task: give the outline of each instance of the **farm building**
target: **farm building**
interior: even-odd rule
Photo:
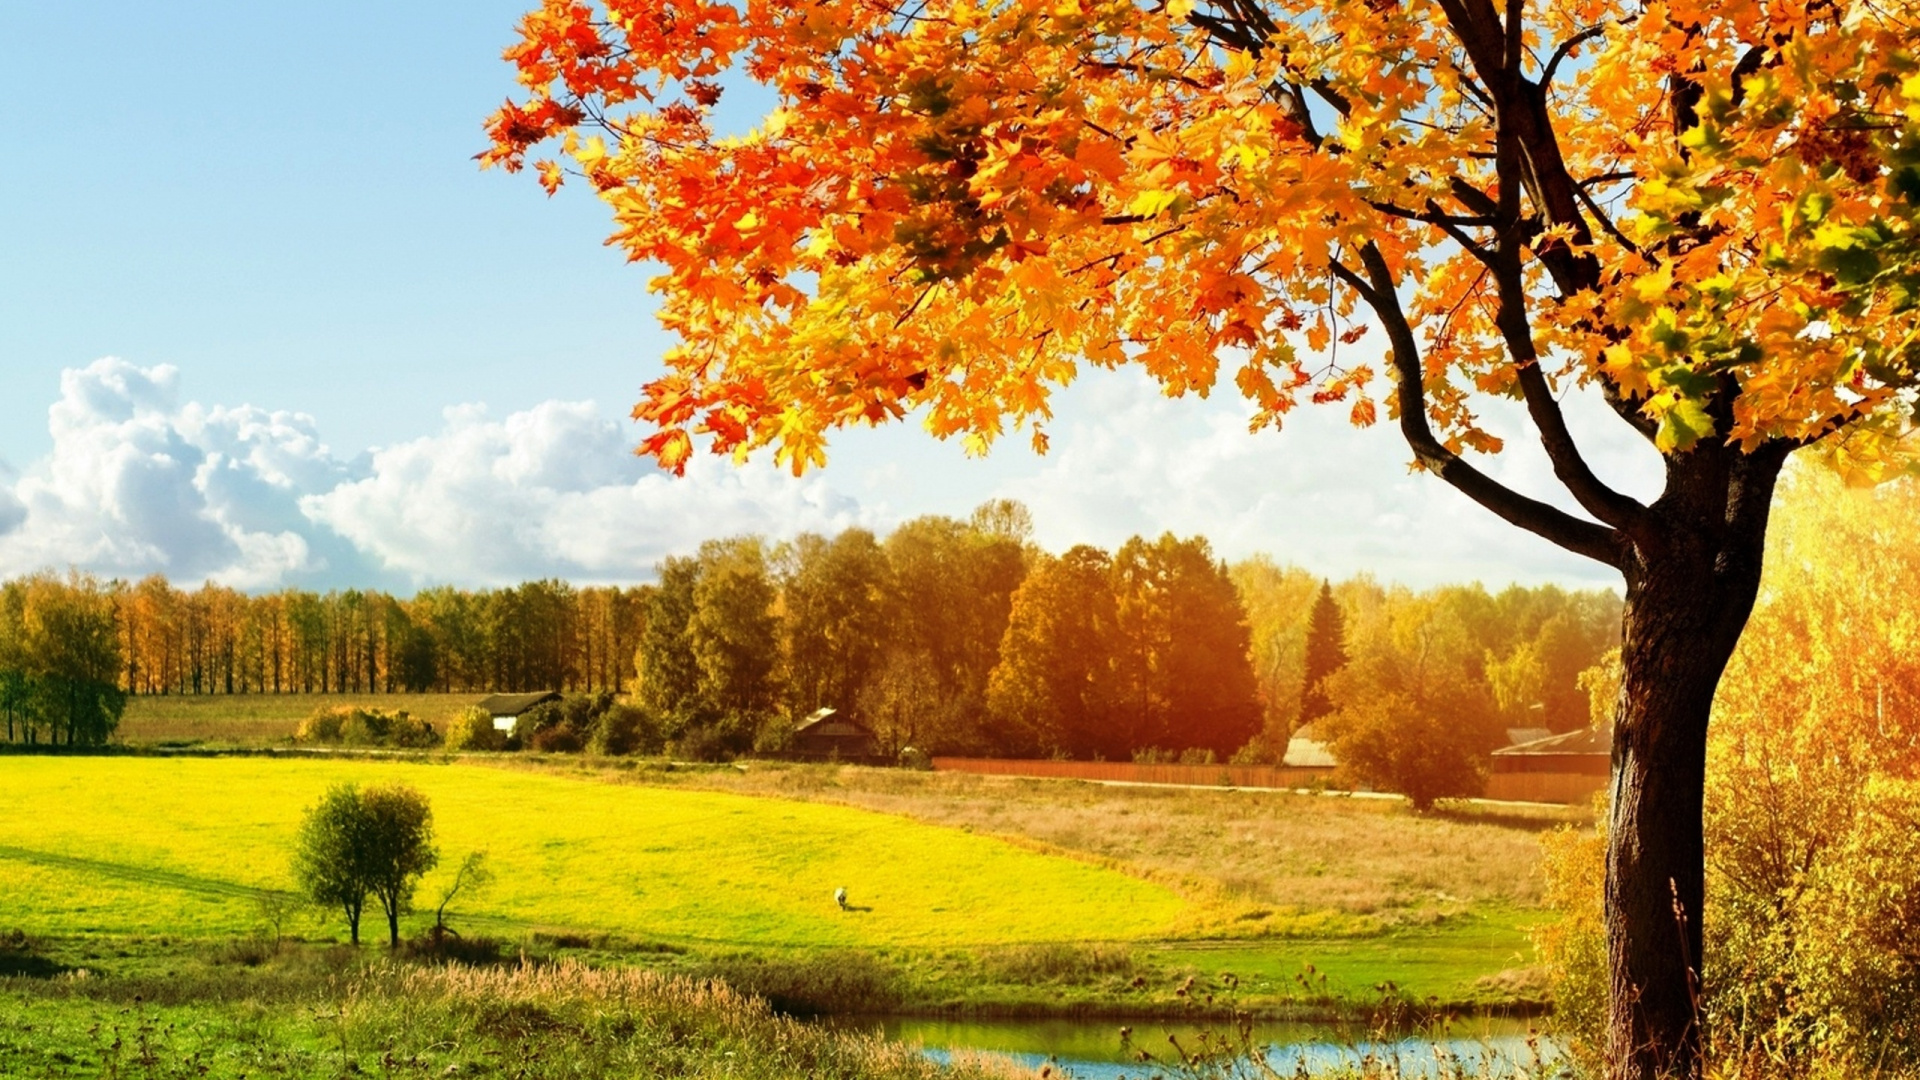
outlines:
[[[494,694],[479,702],[478,707],[487,711],[492,718],[496,730],[511,731],[518,717],[538,705],[561,700],[561,695],[556,691],[514,694]]]
[[[1313,725],[1309,723],[1294,731],[1289,739],[1282,764],[1288,768],[1321,770],[1330,776],[1338,764],[1329,746],[1318,738]]]
[[[873,733],[857,723],[837,716],[837,710],[824,706],[810,715],[794,729],[790,756],[809,760],[869,761],[877,757],[877,749]]]
[[[1591,728],[1537,739],[1493,751],[1486,795],[1489,799],[1573,804],[1584,802],[1608,784],[1611,768],[1611,731]]]

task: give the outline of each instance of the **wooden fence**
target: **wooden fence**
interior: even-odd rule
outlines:
[[[934,770],[996,775],[1207,786],[1222,786],[1289,789],[1322,786],[1329,784],[1334,770],[1323,767],[1285,767],[1228,765],[1142,764],[1127,762],[1097,762],[933,757]]]
[[[943,757],[932,758],[934,770],[994,775],[1201,786],[1289,789],[1325,787],[1332,783],[1333,768],[1163,764]],[[1580,805],[1608,783],[1608,776],[1565,772],[1498,772],[1489,777],[1485,797],[1492,800]]]
[[[1488,779],[1485,797],[1491,800],[1579,805],[1587,803],[1595,793],[1608,785],[1610,777],[1589,772],[1494,772]]]

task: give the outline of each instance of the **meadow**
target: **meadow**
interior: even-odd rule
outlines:
[[[498,881],[453,905],[450,922],[506,946],[721,979],[801,1011],[896,1011],[1017,1015],[1178,1013],[1194,1006],[1178,989],[1187,979],[1234,975],[1237,1006],[1283,1014],[1365,1012],[1385,995],[1452,1006],[1537,1007],[1541,989],[1524,931],[1543,916],[1532,903],[1536,831],[1559,818],[1416,817],[1388,802],[1270,792],[1181,791],[771,762],[717,768],[532,755],[312,758],[131,756],[0,758],[0,886],[12,901],[7,919],[34,939],[40,964],[110,973],[219,967],[225,943],[284,933],[320,942],[345,936],[336,914],[290,906],[289,845],[302,810],[332,783],[402,780],[425,791],[434,805],[444,865],[426,878],[403,934],[419,934],[452,867],[470,851],[486,850]],[[830,894],[846,885],[854,910],[838,911]]]
[[[8,919],[31,934],[220,936],[253,930],[259,892],[291,889],[287,862],[301,813],[334,783],[404,782],[424,791],[433,804],[443,866],[425,878],[419,894],[432,898],[466,852],[485,850],[498,879],[486,892],[458,906],[466,916],[523,928],[652,936],[680,942],[754,946],[856,947],[1007,944],[1038,941],[1138,939],[1171,931],[1189,905],[1166,887],[1111,869],[979,836],[843,806],[597,782],[592,779],[461,765],[358,761],[121,757],[92,758],[15,757],[0,762],[0,886],[10,898]],[[841,912],[831,898],[836,886],[851,888],[855,910]]]
[[[323,707],[362,707],[409,712],[444,732],[447,724],[460,710],[483,699],[481,694],[402,693],[388,694],[293,694],[139,695],[129,697],[114,741],[134,746],[169,745],[257,746],[288,743],[302,720]]]
[[[1568,814],[1415,816],[1387,801],[1271,792],[1154,789],[760,761],[722,768],[556,755],[280,755],[257,752],[233,756],[165,753],[0,757],[0,1045],[0,1077],[456,1075],[591,1076],[616,1074],[930,1076],[923,1058],[867,1035],[795,1025],[779,1014],[1113,1017],[1116,1022],[1186,1023],[1237,1014],[1331,1018],[1366,1025],[1441,1008],[1538,1008],[1525,927],[1535,921],[1535,834]],[[433,803],[443,865],[425,878],[398,957],[372,943],[350,950],[339,915],[295,904],[289,850],[301,813],[332,784],[394,782],[417,786]],[[471,967],[447,967],[421,936],[453,865],[483,849],[498,878],[450,910]],[[958,1076],[1015,1075],[1006,1065],[963,1061]],[[831,891],[849,887],[853,910],[839,911]]]

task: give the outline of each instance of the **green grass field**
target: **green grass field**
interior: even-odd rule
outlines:
[[[303,811],[332,783],[404,781],[429,795],[445,864],[419,890],[425,900],[466,852],[485,849],[499,880],[459,910],[512,924],[742,946],[958,946],[1050,941],[1138,939],[1168,932],[1188,903],[1160,885],[1072,858],[1038,853],[1000,840],[846,807],[699,791],[661,789],[478,766],[248,759],[60,758],[0,758],[0,889],[8,898],[6,919],[31,933],[208,936],[244,933],[259,925],[254,898],[262,890],[287,889],[290,844]],[[838,911],[830,895],[841,884],[850,888],[856,911]]]

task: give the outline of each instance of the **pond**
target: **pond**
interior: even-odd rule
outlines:
[[[1484,1062],[1492,1075],[1538,1075],[1561,1055],[1553,1040],[1532,1030],[1527,1021],[1501,1018],[1457,1018],[1441,1028],[1385,1035],[1357,1028],[1302,1023],[1264,1022],[1255,1025],[1244,1043],[1229,1023],[1213,1026],[1152,1020],[1074,1019],[964,1019],[869,1017],[843,1019],[838,1023],[882,1032],[889,1038],[924,1047],[929,1056],[945,1061],[957,1053],[997,1054],[1034,1069],[1047,1064],[1080,1080],[1140,1080],[1157,1075],[1239,1076],[1253,1074],[1228,1071],[1179,1073],[1180,1056],[1210,1049],[1264,1050],[1270,1066],[1283,1075],[1292,1076],[1302,1065],[1311,1074],[1359,1063],[1366,1056],[1397,1061],[1399,1077],[1438,1076],[1441,1062],[1455,1063],[1474,1076]]]

